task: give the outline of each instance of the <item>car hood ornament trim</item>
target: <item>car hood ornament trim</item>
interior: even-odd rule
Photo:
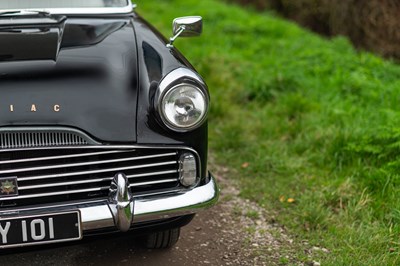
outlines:
[[[123,173],[117,173],[114,178],[111,184],[109,198],[109,205],[112,212],[115,224],[121,232],[126,232],[129,230],[133,220],[134,206],[134,199],[129,189],[129,182],[127,176]]]

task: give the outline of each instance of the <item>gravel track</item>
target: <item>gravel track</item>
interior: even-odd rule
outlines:
[[[296,264],[293,258],[293,241],[288,237],[280,226],[272,222],[273,220],[265,211],[256,204],[238,197],[239,192],[235,185],[225,177],[230,175],[228,168],[223,168],[215,172],[222,190],[220,201],[218,205],[197,215],[191,224],[183,228],[180,240],[176,246],[169,250],[142,250],[130,235],[116,236],[108,236],[104,238],[93,239],[64,246],[47,246],[46,249],[40,248],[21,250],[15,250],[13,254],[0,254],[1,265],[115,265],[158,265],[162,266],[173,265],[282,265],[282,262],[291,262]]]

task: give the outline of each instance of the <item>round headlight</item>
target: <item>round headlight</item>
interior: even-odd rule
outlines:
[[[190,84],[180,84],[168,90],[161,99],[161,116],[164,123],[170,128],[177,131],[185,131],[192,130],[200,126],[206,117],[208,109],[208,99],[200,88]]]

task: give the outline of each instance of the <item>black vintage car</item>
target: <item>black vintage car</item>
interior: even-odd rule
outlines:
[[[174,245],[179,237],[180,228],[190,222],[197,211],[212,206],[217,200],[219,192],[214,178],[207,170],[207,115],[209,104],[209,94],[206,84],[186,59],[174,48],[173,43],[177,37],[200,35],[202,28],[202,17],[187,17],[175,19],[173,25],[174,36],[168,41],[135,12],[135,6],[128,0],[14,0],[0,2],[0,241],[0,248],[6,248],[78,240],[87,235],[109,232],[139,232],[148,248],[165,248]]]

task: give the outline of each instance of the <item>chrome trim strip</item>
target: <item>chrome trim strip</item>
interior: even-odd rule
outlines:
[[[98,15],[105,14],[129,14],[135,9],[137,5],[132,3],[128,0],[128,5],[123,7],[109,7],[87,8],[48,8],[42,7],[44,8],[18,9],[0,9],[0,12],[10,12],[19,11],[30,12],[28,11],[43,12],[52,14],[71,15],[93,15],[100,14]]]
[[[72,185],[87,184],[101,182],[110,181],[114,179],[111,177],[107,177],[109,178],[91,179],[84,180],[78,181],[65,182],[57,183],[46,184],[27,186],[19,186],[18,189],[19,191],[26,190],[37,189],[55,187]],[[155,181],[144,182],[131,184],[130,187],[135,187],[148,185],[174,182],[178,182],[180,180],[177,178],[174,179],[167,179]],[[152,175],[162,175],[157,173],[156,173],[152,173]],[[171,172],[175,173],[178,171],[173,171]],[[132,177],[128,176],[126,177],[130,178]],[[145,175],[149,175],[151,174],[147,174]]]
[[[33,206],[28,206],[23,207],[23,206],[17,208],[13,207],[5,208],[4,210],[0,210],[0,218],[4,217],[2,216],[10,215],[21,212],[30,212],[34,211],[47,210],[50,208],[61,208],[59,209],[71,208],[75,206],[82,205],[87,205],[85,206],[100,204],[105,200],[103,199],[95,199],[93,200],[75,201],[56,204],[53,204],[45,206],[41,205],[32,207]]]
[[[15,197],[11,197],[3,198],[0,200],[5,201],[14,200],[25,199],[43,197],[56,196],[61,195],[74,194],[90,192],[101,191],[105,190],[109,190],[109,186],[105,187],[100,187],[87,189],[73,190],[64,191],[47,193],[34,194],[24,195],[20,195]]]
[[[179,180],[178,178],[174,178],[172,179],[168,179],[153,181],[144,182],[131,184],[130,183],[129,188],[134,187],[144,186],[148,185],[161,184],[165,183],[178,182]]]
[[[174,193],[182,193],[188,190],[181,187],[177,187],[174,189],[170,189],[164,190],[143,192],[134,196],[138,197],[136,198],[150,197],[155,196],[170,195]]]
[[[19,191],[26,190],[39,189],[46,188],[50,188],[62,186],[74,185],[85,184],[96,183],[101,182],[110,181],[113,179],[111,178],[102,178],[98,179],[90,179],[78,181],[65,182],[55,183],[46,184],[27,186],[19,186],[18,189]],[[28,194],[31,195],[33,194]]]
[[[206,87],[206,85],[204,81],[198,74],[191,70],[187,68],[186,68],[181,67],[174,70],[173,70],[164,77],[161,81],[158,88],[158,93],[162,94],[175,82],[180,79],[188,78],[197,81],[202,87]]]
[[[127,167],[111,168],[105,169],[95,170],[76,172],[64,173],[60,174],[42,175],[43,176],[26,177],[18,178],[18,181],[27,181],[45,179],[64,177],[88,174],[92,174],[103,173],[114,171],[119,171],[137,169],[154,167],[168,165],[176,164],[178,162],[176,161],[167,161],[169,162],[156,163],[152,164],[140,165],[131,166]]]
[[[111,154],[126,153],[136,151],[134,150],[122,150],[118,151],[115,150],[111,151],[100,152],[86,153],[76,154],[57,156],[39,157],[31,158],[14,160],[0,161],[0,165],[3,164],[23,163],[28,162],[42,161],[51,160],[63,159],[74,158],[86,157],[90,156],[105,155]]]
[[[105,164],[112,163],[121,162],[125,162],[139,160],[143,159],[156,158],[171,156],[176,155],[175,151],[174,153],[156,154],[154,155],[144,156],[125,158],[121,158],[109,160],[103,160],[87,162],[68,164],[61,164],[57,165],[45,166],[26,168],[15,169],[5,170],[0,171],[0,174],[18,173],[23,172],[29,171],[46,170],[63,168],[74,167]]]
[[[130,179],[133,178],[145,177],[149,176],[158,175],[171,174],[176,173],[179,171],[177,170],[170,170],[166,171],[154,172],[148,173],[132,175],[130,175],[126,176]]]

